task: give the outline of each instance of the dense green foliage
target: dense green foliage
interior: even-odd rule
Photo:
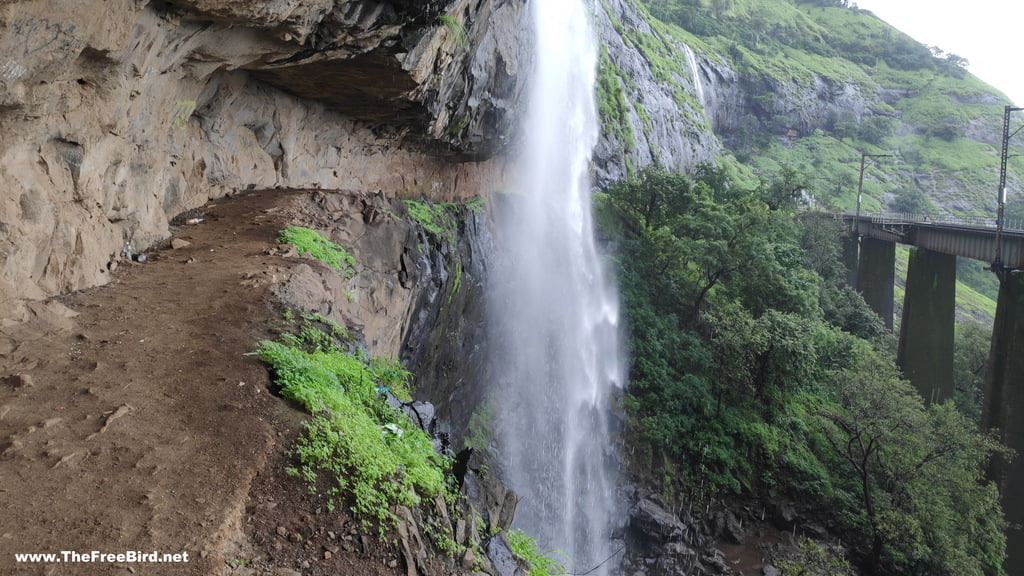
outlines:
[[[957,323],[954,344],[954,370],[955,402],[960,411],[975,422],[980,422],[984,389],[984,381],[987,368],[993,330],[971,321]]]
[[[285,334],[282,342],[262,341],[257,353],[269,365],[282,396],[297,402],[313,415],[293,450],[299,465],[290,472],[308,481],[311,492],[326,484],[330,507],[341,501],[349,501],[353,512],[366,524],[376,523],[382,531],[393,521],[391,507],[396,504],[414,506],[423,498],[448,493],[445,475],[450,463],[434,450],[429,436],[410,421],[404,413],[389,406],[384,399],[384,393],[389,392],[399,399],[409,401],[408,374],[396,361],[378,358],[368,358],[357,352],[347,350],[339,338],[345,333],[334,325],[326,333],[307,323],[297,334]]]
[[[602,46],[599,59],[597,85],[599,113],[601,120],[601,126],[605,136],[610,136],[619,141],[625,151],[631,151],[635,146],[635,137],[627,118],[628,111],[624,93],[621,82],[631,82],[628,78],[610,59],[606,49]]]
[[[859,487],[859,509],[847,511],[847,519],[872,541],[868,564],[881,573],[886,566],[906,572],[913,570],[933,574],[1000,574],[1006,541],[996,485],[984,481],[982,470],[990,455],[1001,450],[994,439],[977,433],[976,426],[960,414],[951,402],[926,407],[908,382],[902,380],[890,361],[863,351],[836,377],[833,402],[823,404],[817,415],[830,448],[846,462]],[[836,479],[849,482],[849,477]]]
[[[998,574],[1005,544],[996,489],[981,477],[982,464],[1000,449],[950,404],[926,407],[893,364],[891,340],[861,298],[844,285],[846,271],[840,262],[839,231],[831,220],[796,216],[795,198],[803,183],[799,173],[788,170],[750,191],[729,181],[722,170],[703,166],[693,179],[649,166],[633,178],[613,185],[601,203],[606,232],[617,236],[622,291],[630,326],[630,387],[625,400],[634,468],[659,484],[666,495],[692,493],[698,483],[737,493],[757,493],[774,485],[834,513],[860,554],[854,560],[883,574]]]
[[[296,226],[290,226],[279,232],[278,241],[282,243],[289,243],[294,245],[299,254],[309,253],[312,257],[325,263],[332,268],[340,272],[344,271],[347,278],[355,274],[355,260],[343,247],[325,238],[318,233],[310,229]]]
[[[993,217],[998,165],[998,143],[1006,97],[966,71],[966,59],[918,42],[845,0],[638,0],[648,9],[651,32],[632,43],[662,47],[655,60],[645,52],[653,67],[663,69],[663,62],[685,63],[681,45],[685,43],[712,62],[720,62],[741,74],[738,87],[745,95],[742,116],[728,121],[729,127],[718,134],[733,155],[759,173],[770,173],[788,165],[808,175],[806,191],[825,209],[854,210],[857,202],[858,166],[861,154],[891,153],[895,157],[869,164],[864,179],[863,209]],[[964,277],[965,283],[985,298],[992,298],[990,276],[973,275]],[[1011,190],[1019,190],[1024,159],[1012,155],[1009,163]],[[831,111],[814,118],[803,112],[810,102]],[[1008,213],[1024,210],[1020,196],[1011,194]],[[849,100],[832,102],[826,92],[846,94]],[[981,309],[995,306],[976,300],[971,305]],[[1010,142],[1017,151],[1024,143],[1016,138]]]

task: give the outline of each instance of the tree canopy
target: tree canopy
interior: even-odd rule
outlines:
[[[982,464],[1002,450],[951,404],[926,406],[894,366],[891,341],[878,318],[845,283],[846,270],[840,261],[840,231],[832,222],[796,211],[803,175],[786,169],[751,190],[731,182],[721,169],[704,165],[691,177],[650,166],[610,187],[598,217],[615,240],[623,297],[630,328],[630,385],[625,399],[634,470],[659,486],[667,496],[691,491],[698,482],[719,491],[754,494],[774,487],[833,512],[856,546],[852,560],[881,574],[999,575],[1004,552],[1003,522],[995,488],[981,476]]]

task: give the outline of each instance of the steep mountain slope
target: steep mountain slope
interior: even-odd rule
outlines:
[[[856,210],[861,154],[881,155],[865,164],[863,211],[894,211],[994,221],[1005,96],[968,73],[962,57],[920,44],[871,14],[836,0],[735,0],[723,3],[704,0],[624,0],[600,2],[596,20],[603,24],[605,45],[598,96],[606,129],[597,156],[599,181],[607,183],[652,162],[686,172],[703,162],[718,162],[751,187],[789,172],[807,182],[806,197],[817,207],[832,210]],[[989,324],[998,284],[981,262],[962,261],[959,267],[970,314]],[[1024,226],[1024,204],[1019,193],[1024,159],[1014,154],[1024,143],[1011,138],[1007,226]],[[1024,119],[1013,114],[1011,123],[1018,126]],[[979,305],[970,289],[982,295]]]
[[[1005,96],[966,72],[962,58],[918,43],[867,12],[830,0],[735,0],[723,3],[704,0],[645,0],[637,7],[640,24],[621,24],[624,38],[631,39],[662,78],[688,89],[689,116],[705,119],[729,151],[752,169],[751,178],[764,177],[787,166],[814,176],[809,192],[826,207],[855,209],[860,153],[895,155],[869,168],[866,176],[864,209],[941,212],[993,217],[998,160]],[[626,98],[626,114],[606,112],[610,133],[637,133],[637,123],[620,121],[643,115],[644,102]],[[603,90],[604,110],[614,110],[615,90]],[[1016,187],[1024,161],[1013,159],[1011,181]],[[622,73],[620,87],[628,92],[633,74]],[[617,14],[617,8],[602,2],[606,14]],[[613,73],[623,68],[612,56]],[[634,165],[645,164],[643,156],[637,155]]]

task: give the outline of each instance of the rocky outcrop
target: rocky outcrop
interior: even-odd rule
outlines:
[[[601,139],[595,151],[596,179],[602,185],[628,175],[632,169],[655,163],[674,170],[687,171],[701,163],[713,161],[720,153],[722,148],[705,115],[703,87],[707,82],[708,69],[702,58],[694,56],[685,44],[653,26],[645,9],[638,7],[634,0],[608,0],[597,3],[595,23],[604,52],[601,74],[622,91],[622,100],[618,102],[609,93],[599,91],[603,111],[607,113],[610,107],[618,118],[604,118],[605,124]],[[666,53],[664,61],[658,55]]]
[[[45,297],[107,282],[110,267],[127,243],[139,251],[167,237],[169,220],[175,215],[236,190],[260,187],[342,189],[445,200],[464,198],[500,187],[505,163],[498,155],[507,144],[524,78],[520,3],[494,1],[441,3],[302,0],[262,3],[227,0],[180,0],[175,2],[38,0],[4,4],[0,9],[0,179],[0,289],[5,318],[16,312],[13,299]]]
[[[493,241],[486,216],[482,211],[469,209],[463,206],[449,208],[453,212],[449,234],[441,237],[422,229],[418,233],[417,250],[406,250],[401,259],[403,286],[416,284],[419,288],[414,314],[410,315],[401,350],[401,359],[416,375],[416,389],[436,404],[443,427],[442,433],[450,435],[456,444],[461,443],[473,412],[483,400],[487,391],[486,304],[485,286],[489,259],[494,253]]]
[[[404,202],[378,193],[312,190],[293,202],[294,222],[316,230],[345,248],[358,263],[351,275],[343,275],[314,260],[295,265],[273,286],[276,297],[289,308],[324,316],[359,335],[366,350],[372,355],[400,359],[413,375],[416,398],[431,402],[429,412],[416,412],[414,419],[454,449],[461,449],[470,417],[486,393],[486,306],[484,285],[493,243],[485,211],[458,202],[444,205],[445,220],[429,231],[409,217]],[[39,302],[34,309],[43,310]]]
[[[764,130],[778,135],[805,136],[817,129],[832,131],[836,120],[857,123],[874,114],[872,107],[873,98],[869,97],[858,84],[838,81],[814,75],[802,81],[795,79],[787,82],[770,76],[755,76],[739,74],[721,60],[704,60],[704,68],[708,71],[707,98],[707,113],[717,134],[723,134],[726,139],[739,132],[752,130],[748,124],[753,120],[757,122],[755,130]]]
[[[354,273],[346,276],[311,258],[276,273],[273,291],[281,303],[298,314],[317,314],[347,327],[374,356],[399,357],[414,376],[415,398],[428,399],[404,403],[390,395],[387,400],[435,438],[437,449],[447,453],[463,447],[469,418],[482,398],[486,349],[484,284],[487,263],[493,249],[487,218],[478,204],[446,204],[426,227],[411,218],[403,201],[387,198],[382,194],[317,190],[306,192],[292,202],[286,215],[297,224],[315,229],[345,247],[355,260]],[[510,527],[519,498],[505,486],[494,471],[499,467],[488,453],[467,448],[459,452],[453,472],[455,481],[461,485],[461,498],[453,505],[460,511],[452,515],[444,498],[418,508],[396,508],[398,547],[410,576],[459,573],[519,576],[526,573],[512,556],[502,533]],[[297,258],[293,248],[281,246],[274,251]],[[442,541],[451,545],[438,554],[434,547]],[[451,561],[461,564],[462,571],[455,571]]]
[[[737,526],[714,527],[708,525],[707,519],[696,518],[684,509],[675,514],[659,496],[641,491],[633,491],[627,487],[630,508],[628,522],[625,531],[625,553],[621,572],[635,576],[668,576],[677,574],[710,575],[732,575],[738,573],[726,563],[722,552],[714,547],[713,534],[737,532],[742,539],[742,529]],[[730,524],[739,525],[734,516],[727,511],[713,514],[714,518],[732,519]]]
[[[726,146],[743,146],[742,137],[768,132],[776,136],[799,137],[819,129],[831,131],[838,120],[856,124],[876,113],[873,104],[880,98],[856,83],[823,77],[810,73],[797,77],[782,79],[763,73],[738,72],[729,55],[696,51],[664,24],[657,22],[634,0],[604,0],[595,9],[598,32],[604,49],[599,94],[605,127],[594,155],[598,183],[603,185],[648,164],[657,163],[669,169],[687,172],[703,162],[715,162]]]

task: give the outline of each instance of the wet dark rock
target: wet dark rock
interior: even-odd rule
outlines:
[[[680,540],[687,534],[688,529],[676,516],[650,498],[645,498],[638,501],[630,513],[628,530],[634,539],[648,542],[653,545],[658,545]]]
[[[773,523],[782,528],[791,528],[797,520],[799,516],[795,502],[791,499],[784,495],[773,492],[769,494],[770,498],[769,509]]]
[[[456,481],[457,485],[462,486],[469,471],[469,463],[474,450],[471,448],[465,448],[456,454],[452,467],[452,474]]]
[[[489,540],[486,546],[486,554],[491,561],[498,576],[522,576],[525,572],[520,564],[512,554],[511,550],[503,534],[499,535]]]
[[[722,536],[726,540],[735,544],[743,544],[745,539],[745,533],[742,524],[731,510],[725,510],[713,515],[714,529],[715,534]]]
[[[815,522],[809,522],[800,525],[798,529],[804,534],[809,535],[815,539],[822,540],[827,538],[830,536],[830,532],[823,526]]]
[[[418,398],[429,398],[434,405],[437,422],[434,433],[449,435],[454,449],[461,449],[471,415],[484,398],[487,378],[485,314],[486,305],[483,287],[487,274],[487,262],[493,257],[495,250],[485,215],[465,209],[463,225],[449,238],[435,238],[422,231],[406,242],[401,257],[407,285],[416,287],[419,293],[405,334],[400,356],[402,362],[416,377],[414,385]]]
[[[435,409],[432,403],[419,401],[402,404],[402,409],[411,420],[424,431],[430,433],[432,430],[435,419]]]

